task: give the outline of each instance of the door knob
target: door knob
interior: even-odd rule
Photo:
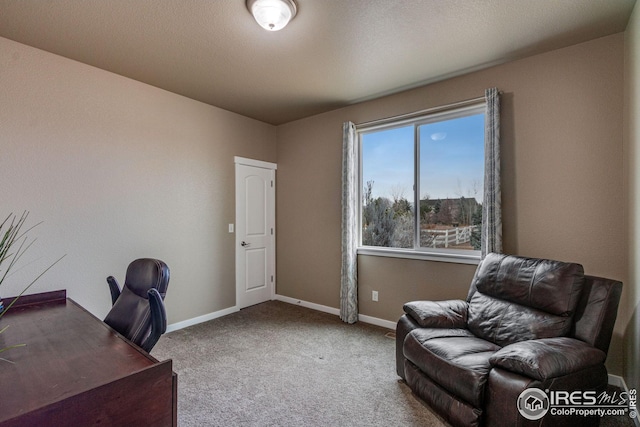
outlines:
[[[246,247],[250,245],[251,244],[244,242],[246,241],[242,241],[241,244],[241,246]]]

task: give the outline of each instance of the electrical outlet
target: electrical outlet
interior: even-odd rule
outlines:
[[[378,300],[378,291],[372,291],[372,301],[377,302]]]
[[[233,233],[234,231],[234,224],[229,224],[228,227],[229,233]]]

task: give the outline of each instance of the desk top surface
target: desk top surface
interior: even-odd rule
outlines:
[[[0,421],[38,408],[100,386],[155,365],[159,362],[142,350],[132,345],[109,327],[72,300],[65,298],[56,298],[21,306],[15,305],[0,320],[0,329],[9,326],[0,336],[0,349],[15,344],[27,345],[2,352],[0,356],[14,363],[0,360]]]

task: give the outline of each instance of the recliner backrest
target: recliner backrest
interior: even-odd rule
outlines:
[[[151,330],[151,315],[147,292],[154,287],[164,299],[169,281],[169,268],[165,263],[156,259],[144,258],[135,260],[128,265],[122,292],[103,321],[136,344],[142,347]]]
[[[622,289],[622,283],[618,281],[604,278],[586,275],[582,295],[575,312],[574,323],[570,336],[577,338],[607,353],[612,336]]]
[[[584,270],[580,264],[496,254],[488,254],[477,268],[467,300],[469,304],[468,315],[468,328],[475,335],[502,346],[525,340],[563,336],[569,335],[572,327],[574,313],[580,297],[584,282]]]

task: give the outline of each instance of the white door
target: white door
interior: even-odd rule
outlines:
[[[236,157],[236,304],[239,309],[273,299],[275,294],[275,164]]]

